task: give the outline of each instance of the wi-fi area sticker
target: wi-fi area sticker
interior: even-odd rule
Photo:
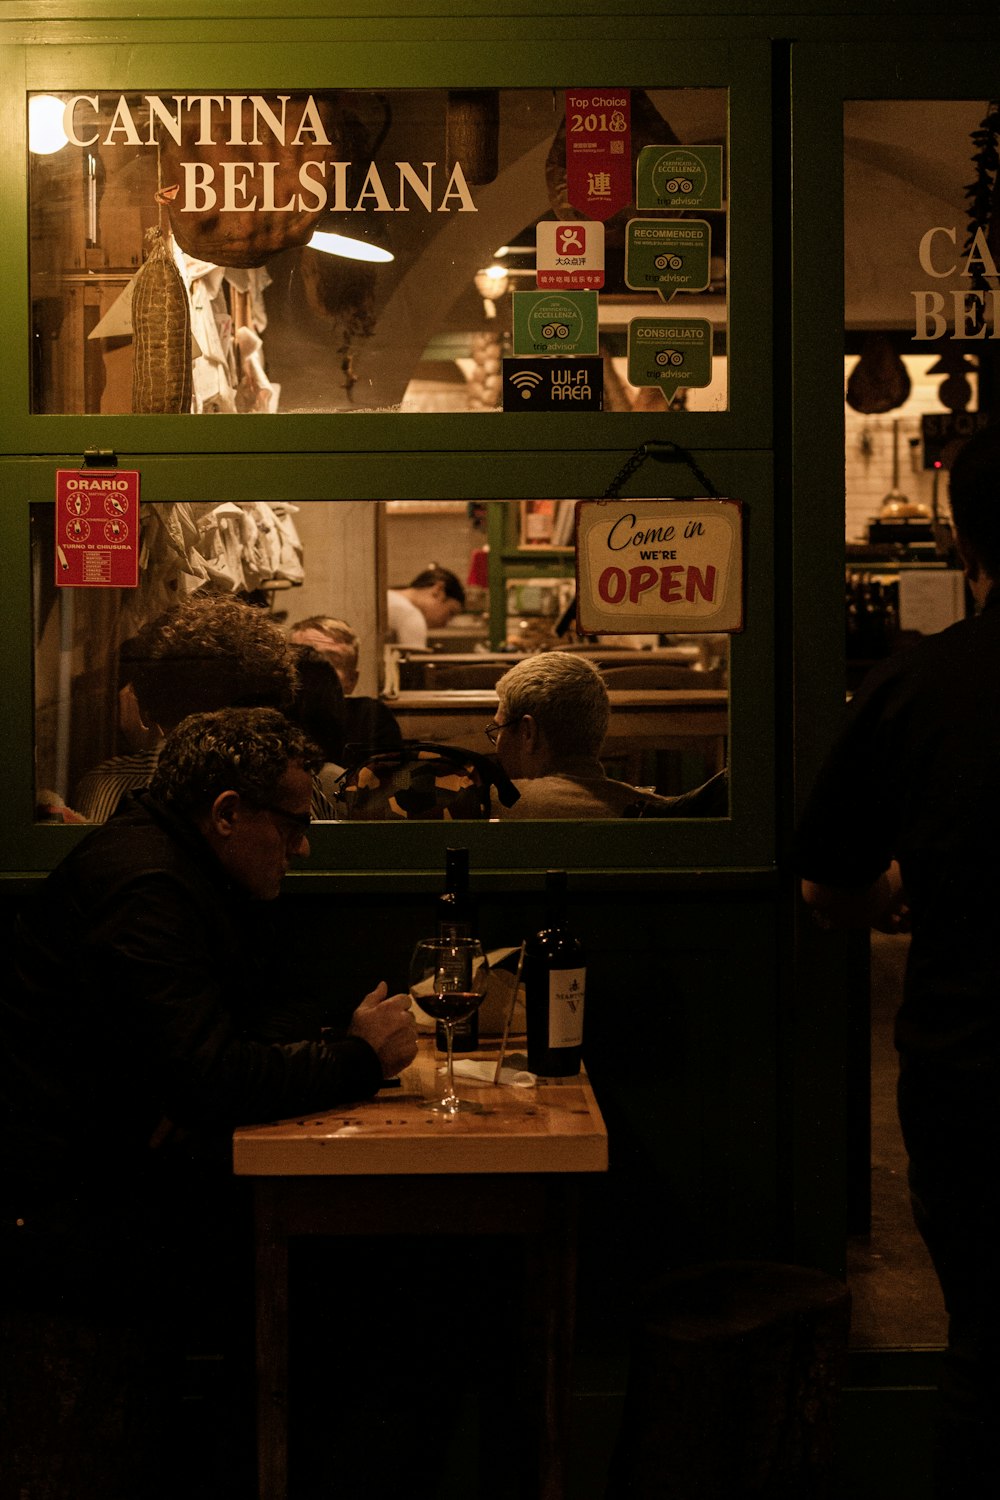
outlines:
[[[504,358],[502,400],[504,412],[570,410],[601,410],[603,400],[603,362],[600,357],[550,358]]]
[[[530,392],[543,382],[544,378],[542,374],[533,370],[517,370],[510,377],[510,384],[515,387],[517,391],[521,393],[522,399],[530,399]]]

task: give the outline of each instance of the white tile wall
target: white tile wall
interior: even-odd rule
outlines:
[[[944,375],[929,376],[927,372],[938,356],[903,356],[911,381],[910,395],[903,405],[883,415],[864,416],[845,403],[845,476],[846,490],[845,523],[846,541],[867,541],[867,523],[877,515],[883,500],[892,488],[894,423],[898,429],[899,475],[898,489],[912,501],[932,508],[935,471],[923,470],[920,417],[926,413],[942,413],[945,409],[938,394]],[[938,506],[942,519],[949,519],[946,473],[938,477]],[[857,361],[857,355],[845,358],[845,387]],[[969,407],[975,408],[975,375],[969,377],[973,395]]]

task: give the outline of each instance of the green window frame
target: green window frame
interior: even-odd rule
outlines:
[[[69,27],[61,45],[27,26],[4,47],[0,64],[0,123],[11,148],[0,158],[0,207],[7,230],[7,275],[0,285],[0,311],[11,337],[0,379],[0,534],[8,567],[2,622],[9,651],[3,870],[35,872],[50,868],[80,831],[32,823],[29,504],[53,500],[55,469],[77,465],[86,448],[113,449],[122,466],[141,470],[143,500],[285,498],[297,504],[342,499],[501,499],[601,495],[632,453],[661,440],[688,450],[720,494],[744,501],[747,531],[744,631],[732,638],[730,818],[640,827],[632,822],[460,825],[476,868],[505,874],[556,862],[576,871],[766,871],[774,862],[775,705],[773,576],[771,146],[770,50],[765,42],[710,43],[662,17],[643,17],[631,36],[597,18],[579,19],[544,42],[531,18],[494,20],[495,46],[482,46],[481,22],[304,20],[197,20],[181,5],[168,43],[152,40],[163,23],[128,21]],[[729,90],[730,180],[738,185],[729,218],[728,409],[722,412],[629,414],[333,414],[192,422],[188,417],[30,415],[24,98],[35,91],[162,90],[168,81],[192,89],[308,89],[329,78],[346,87],[720,87]],[[454,825],[320,825],[303,882],[439,871]],[[625,495],[696,495],[700,486],[685,466],[647,461],[630,480]]]

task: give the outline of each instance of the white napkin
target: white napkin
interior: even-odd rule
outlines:
[[[493,1085],[496,1068],[496,1061],[478,1061],[470,1059],[458,1059],[453,1062],[453,1072],[456,1077],[478,1084]],[[502,1067],[499,1082],[501,1086],[511,1086],[521,1088],[533,1088],[536,1082],[536,1075],[526,1070],[520,1070],[510,1067]]]

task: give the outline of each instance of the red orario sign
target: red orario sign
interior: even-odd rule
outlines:
[[[136,587],[138,583],[139,533],[139,471],[87,468],[80,470],[58,470],[56,476],[55,535],[55,584],[64,587]]]

